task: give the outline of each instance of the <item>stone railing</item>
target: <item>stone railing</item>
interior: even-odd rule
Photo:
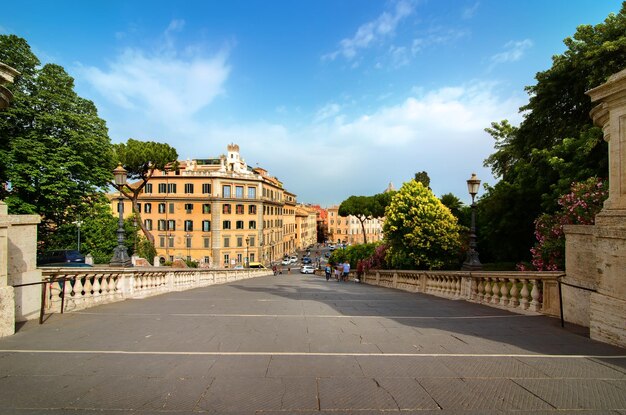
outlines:
[[[553,315],[559,315],[559,302],[557,278],[565,274],[558,272],[513,272],[449,271],[375,271],[371,270],[360,279],[365,283],[412,292],[420,292],[453,299],[461,299],[518,312],[532,312]]]
[[[80,310],[102,304],[125,300],[131,298],[142,298],[174,291],[180,291],[257,277],[271,275],[271,270],[261,269],[227,270],[146,268],[122,269],[106,268],[75,268],[41,269],[45,282],[42,294],[42,313],[54,313]]]

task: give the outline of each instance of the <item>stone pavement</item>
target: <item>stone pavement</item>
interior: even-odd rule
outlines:
[[[29,322],[12,337],[0,339],[0,414],[251,414],[389,414],[452,414],[543,413],[626,414],[626,350],[592,341],[577,331],[560,329],[559,320],[542,316],[517,315],[487,306],[351,283],[327,282],[319,277],[291,275],[265,277],[101,306],[75,313],[50,316],[43,326]]]

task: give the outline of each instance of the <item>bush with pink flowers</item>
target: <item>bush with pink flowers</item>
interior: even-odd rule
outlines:
[[[565,237],[562,226],[571,224],[586,225],[594,224],[596,215],[602,208],[603,202],[609,196],[606,181],[593,177],[585,181],[572,184],[570,193],[564,195],[557,201],[561,208],[553,214],[543,214],[535,222],[535,236],[537,241],[531,250],[533,267],[540,271],[564,270],[565,262]],[[526,268],[522,265],[518,265],[518,269],[522,270]]]

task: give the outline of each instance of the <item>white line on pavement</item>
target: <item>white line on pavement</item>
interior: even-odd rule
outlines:
[[[253,318],[314,318],[329,319],[333,318],[342,319],[348,318],[349,319],[355,318],[370,319],[404,319],[435,320],[457,320],[480,319],[520,318],[535,317],[542,317],[537,315],[497,315],[475,316],[440,316],[436,317],[428,316],[383,316],[379,315],[375,316],[357,315],[317,315],[295,314],[287,314],[283,315],[275,314],[224,314],[202,313],[115,313],[74,312],[71,314],[94,315],[102,315],[145,316],[165,316],[188,317],[230,317]]]
[[[144,351],[100,350],[48,350],[26,349],[0,349],[0,353],[22,353],[45,354],[87,354],[132,355],[173,355],[204,356],[300,356],[304,357],[315,356],[339,357],[343,356],[364,357],[440,357],[463,358],[483,358],[487,357],[500,358],[528,358],[581,359],[595,358],[596,359],[625,359],[626,355],[559,355],[537,354],[452,354],[430,353],[419,354],[417,353],[344,353],[322,352],[192,352]]]

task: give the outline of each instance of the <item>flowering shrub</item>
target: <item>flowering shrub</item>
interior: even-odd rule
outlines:
[[[554,214],[542,214],[535,222],[535,237],[537,241],[531,251],[533,267],[541,271],[563,270],[565,263],[565,237],[562,226],[570,224],[590,225],[594,224],[596,215],[602,208],[603,202],[608,196],[608,190],[605,182],[600,179],[593,177],[583,182],[572,183],[571,192],[561,197],[557,203],[562,207]],[[518,269],[522,270],[526,268],[522,265],[518,265]]]

